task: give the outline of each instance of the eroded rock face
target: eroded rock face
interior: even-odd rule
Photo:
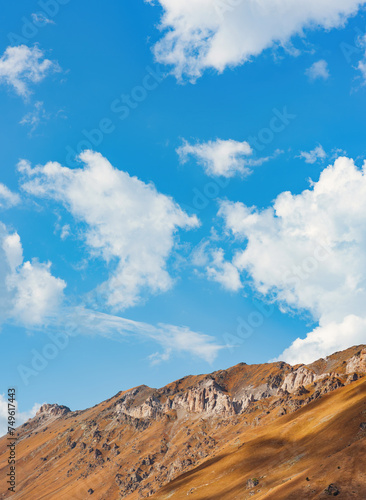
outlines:
[[[230,416],[236,413],[233,402],[229,396],[224,391],[213,379],[209,378],[202,381],[195,387],[191,388],[186,392],[184,394],[176,396],[171,402],[171,408],[177,410],[182,409],[190,413],[196,413],[219,414],[223,416]]]
[[[162,414],[162,406],[160,400],[152,396],[150,396],[141,404],[137,406],[129,404],[130,400],[129,396],[116,407],[117,414],[126,414],[132,417],[139,419],[158,419]],[[131,401],[133,401],[133,397],[132,395]]]
[[[134,419],[151,418],[156,418],[151,404],[147,403],[151,391],[145,386],[139,386],[124,393],[121,397],[115,404],[115,410],[117,417],[123,417],[128,416]]]
[[[290,373],[286,376],[282,385],[281,389],[290,393],[295,392],[299,387],[304,386],[304,387],[313,383],[317,378],[316,374],[305,366],[302,366]]]
[[[301,397],[309,392],[307,387],[315,388],[313,399],[354,381],[360,376],[355,372],[366,372],[366,349],[362,349],[359,354],[352,357],[348,362],[345,376],[335,372],[316,374],[314,370],[305,365],[293,368],[285,364],[279,364],[278,368],[279,372],[268,376],[265,380],[261,379],[261,383],[257,384],[250,382],[236,389],[234,396],[226,390],[225,385],[221,385],[222,374],[227,372],[219,372],[215,379],[215,374],[208,375],[197,383],[183,390],[179,390],[178,385],[173,389],[152,390],[145,386],[137,387],[125,393],[118,401],[116,405],[116,414],[119,419],[132,418],[138,423],[137,429],[144,421],[147,426],[148,421],[161,419],[173,411],[180,418],[190,414],[202,414],[206,416],[217,416],[226,418],[248,412],[253,404],[264,399],[274,397],[278,398],[278,405],[285,401],[289,395]],[[300,406],[300,402],[293,406],[293,410]]]
[[[162,418],[172,410],[178,414],[183,415],[195,413],[207,416],[219,416],[225,418],[243,413],[253,402],[276,395],[279,392],[284,392],[282,388],[277,388],[283,380],[280,376],[275,384],[271,377],[267,383],[256,386],[250,385],[241,389],[236,397],[232,397],[227,391],[216,382],[212,376],[208,376],[195,385],[168,398],[164,397],[164,393],[158,394],[150,395],[143,401],[136,406],[136,399],[143,394],[140,388],[135,389],[124,394],[116,406],[116,413],[119,419],[125,414],[136,419],[148,420],[151,419],[157,420]]]
[[[357,373],[366,373],[366,349],[362,349],[360,353],[354,356],[347,362],[346,371],[347,374]]]

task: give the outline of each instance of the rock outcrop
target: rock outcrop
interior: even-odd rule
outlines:
[[[348,374],[359,373],[365,373],[366,371],[366,349],[362,349],[347,362],[346,367],[346,373]]]
[[[40,408],[36,414],[36,417],[45,416],[57,416],[55,417],[63,416],[67,414],[71,411],[68,407],[62,405],[54,404],[43,404]]]

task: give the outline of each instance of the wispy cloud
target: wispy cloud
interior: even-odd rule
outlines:
[[[19,204],[20,202],[20,198],[19,194],[15,193],[12,192],[8,187],[1,183],[0,184],[0,208],[8,208]]]
[[[315,163],[319,160],[323,161],[327,156],[327,155],[322,146],[320,145],[319,145],[309,152],[301,151],[298,157],[304,159],[306,163],[310,164],[314,164]]]
[[[366,83],[366,35],[359,37],[357,43],[358,47],[362,50],[363,54],[363,55],[362,59],[358,62],[357,68],[360,72],[364,83]]]
[[[39,26],[40,25],[45,26],[43,25],[51,24],[55,25],[55,22],[47,17],[42,13],[32,13],[31,17],[32,17],[33,22]]]
[[[63,306],[52,316],[48,317],[47,328],[48,334],[55,332],[59,339],[74,337],[78,335],[93,336],[101,336],[117,341],[122,339],[132,342],[152,342],[158,344],[162,350],[151,354],[149,357],[153,365],[168,360],[174,355],[188,355],[197,357],[209,363],[213,362],[219,352],[226,347],[218,343],[215,337],[194,331],[188,327],[161,323],[154,325],[129,319],[122,317],[89,309],[83,306]],[[44,327],[35,326],[32,330],[45,331]]]
[[[329,70],[328,67],[328,63],[324,60],[320,60],[316,62],[315,62],[306,70],[306,74],[311,82],[319,79],[323,80],[327,80],[330,76]]]
[[[33,110],[29,112],[21,119],[20,124],[22,125],[26,125],[30,127],[30,135],[38,128],[38,126],[42,123],[49,119],[50,115],[45,111],[44,104],[42,101],[37,101],[34,105]]]
[[[185,326],[179,326],[161,323],[155,326],[146,323],[129,320],[121,317],[82,309],[88,322],[92,319],[92,323],[96,325],[96,329],[100,334],[113,337],[117,334],[119,335],[130,336],[142,340],[152,340],[160,344],[163,349],[163,353],[155,353],[150,358],[156,363],[158,359],[165,360],[169,359],[172,354],[180,353],[193,355],[208,362],[212,362],[216,357],[219,351],[225,347],[219,344],[214,337],[198,332],[193,331],[189,328]]]

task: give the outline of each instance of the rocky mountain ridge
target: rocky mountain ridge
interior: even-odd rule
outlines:
[[[357,346],[307,365],[291,366],[283,362],[255,365],[240,364],[226,370],[220,370],[209,375],[189,376],[174,382],[160,389],[153,389],[143,385],[120,393],[91,409],[73,412],[65,406],[47,404],[42,406],[36,416],[18,429],[20,485],[14,499],[83,499],[91,496],[100,500],[126,498],[132,500],[150,497],[160,498],[158,493],[184,474],[188,474],[219,456],[226,447],[238,449],[242,446],[246,435],[259,434],[286,418],[296,418],[296,412],[312,407],[325,396],[351,387],[365,387],[363,379],[366,373],[366,346]],[[0,442],[0,474],[6,470],[4,437]],[[34,488],[43,483],[50,485],[45,497],[36,495]],[[192,492],[192,498],[209,498]],[[2,492],[0,498],[8,498]],[[221,498],[237,498],[227,495]],[[255,490],[255,484],[248,493]],[[291,447],[289,455],[294,451]]]
[[[242,372],[240,376],[245,377],[247,371],[256,366],[249,367],[244,363],[225,371],[219,371],[193,380],[193,384],[186,387],[185,380],[177,381],[173,387],[169,386],[157,390],[142,386],[126,391],[118,402],[117,415],[123,414],[140,419],[156,419],[161,418],[172,411],[180,412],[185,414],[196,413],[202,413],[213,416],[227,417],[244,413],[251,404],[266,398],[283,397],[290,394],[299,395],[307,394],[305,387],[311,385],[319,391],[320,395],[352,382],[366,374],[366,349],[360,349],[356,354],[338,366],[336,371],[316,373],[315,367],[303,365],[294,367],[282,362],[269,365],[269,375],[264,374],[263,378],[253,377],[253,383],[229,389],[226,382],[232,371]],[[278,373],[272,375],[277,369]],[[145,400],[140,403],[141,398]]]

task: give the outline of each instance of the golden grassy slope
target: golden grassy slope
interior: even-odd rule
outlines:
[[[361,380],[331,393],[290,415],[284,416],[265,426],[252,429],[245,429],[214,458],[171,482],[152,497],[157,500],[180,499],[201,500],[244,500],[251,497],[254,491],[256,499],[290,500],[330,498],[323,490],[331,483],[335,483],[341,491],[339,498],[353,498],[361,500],[366,499],[366,433],[360,430],[360,423],[366,421],[366,382]],[[252,489],[246,488],[247,479],[258,478],[260,483]]]

